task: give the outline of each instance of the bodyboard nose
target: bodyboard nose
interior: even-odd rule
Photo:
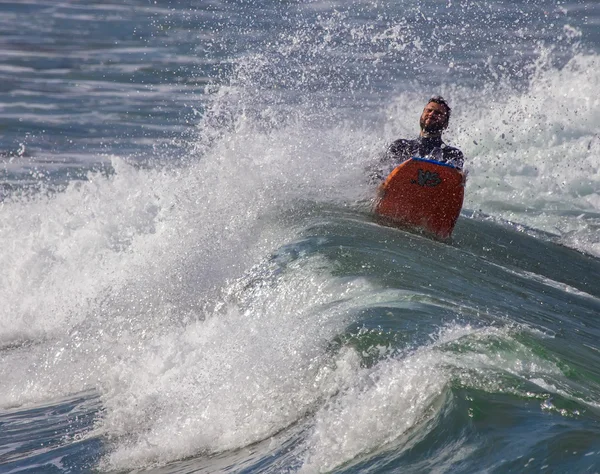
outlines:
[[[464,198],[464,176],[457,168],[436,161],[418,158],[411,158],[394,169],[382,184],[382,195],[376,204],[374,211],[376,215],[384,219],[386,223],[418,228],[442,238],[448,238],[452,233],[461,210]]]

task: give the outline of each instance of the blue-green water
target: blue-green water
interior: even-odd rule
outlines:
[[[592,2],[206,2],[202,1],[32,2],[0,2],[0,265],[0,472],[464,472],[598,472],[600,464],[600,191],[599,6]],[[455,107],[446,140],[464,150],[468,175],[464,208],[450,242],[378,225],[370,211],[374,190],[365,173],[392,139],[417,135],[419,114],[428,97],[441,92]]]

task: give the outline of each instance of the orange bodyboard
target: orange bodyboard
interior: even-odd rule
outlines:
[[[431,160],[416,158],[411,158],[394,169],[383,183],[382,196],[375,206],[375,213],[386,220],[402,225],[419,228],[436,235],[441,238],[446,238],[451,235],[461,210],[464,197],[464,178],[462,173],[455,167]]]

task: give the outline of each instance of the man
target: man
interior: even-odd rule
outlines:
[[[384,180],[393,169],[403,162],[413,157],[429,159],[452,165],[459,169],[463,168],[464,156],[459,149],[446,145],[442,140],[442,133],[448,126],[451,110],[447,102],[441,96],[433,96],[425,107],[420,119],[420,136],[415,140],[399,139],[393,142],[389,147],[372,176],[377,180]]]

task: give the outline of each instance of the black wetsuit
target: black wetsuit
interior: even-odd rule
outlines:
[[[429,138],[419,137],[413,140],[399,139],[393,142],[388,148],[385,154],[371,174],[373,180],[384,180],[390,172],[401,163],[413,157],[417,157],[434,160],[454,166],[459,169],[462,169],[464,161],[463,153],[459,149],[447,145],[442,141],[441,137],[433,137]]]

